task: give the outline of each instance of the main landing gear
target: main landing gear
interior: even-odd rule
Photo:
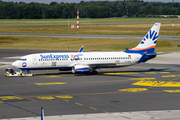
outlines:
[[[98,74],[97,73],[96,69],[95,71],[94,69],[91,73],[94,75]]]

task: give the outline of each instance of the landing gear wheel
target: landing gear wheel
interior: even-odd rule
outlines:
[[[95,74],[96,76],[97,72],[98,71],[93,70],[92,73],[93,74]]]

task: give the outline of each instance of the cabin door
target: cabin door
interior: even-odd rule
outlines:
[[[33,64],[33,65],[37,65],[37,59],[36,55],[34,55],[32,56]]]

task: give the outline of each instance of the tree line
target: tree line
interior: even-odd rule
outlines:
[[[152,2],[143,2],[143,0],[139,0],[107,1],[92,1],[86,2],[82,1],[79,3],[67,3],[61,2],[62,3],[53,2],[49,3],[51,4],[38,3],[30,2],[32,3],[16,2],[4,2],[0,0],[0,19],[39,19],[60,18],[76,18],[77,13],[77,9],[79,9],[80,15],[79,13],[80,18],[100,18],[121,17],[125,16],[132,17],[141,17],[152,16],[150,17],[161,15],[180,15],[180,3],[178,2],[174,3]]]

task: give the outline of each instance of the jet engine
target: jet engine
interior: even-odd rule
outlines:
[[[74,65],[76,66],[72,67],[72,72],[75,73],[84,73],[91,72],[91,68],[87,65]]]

